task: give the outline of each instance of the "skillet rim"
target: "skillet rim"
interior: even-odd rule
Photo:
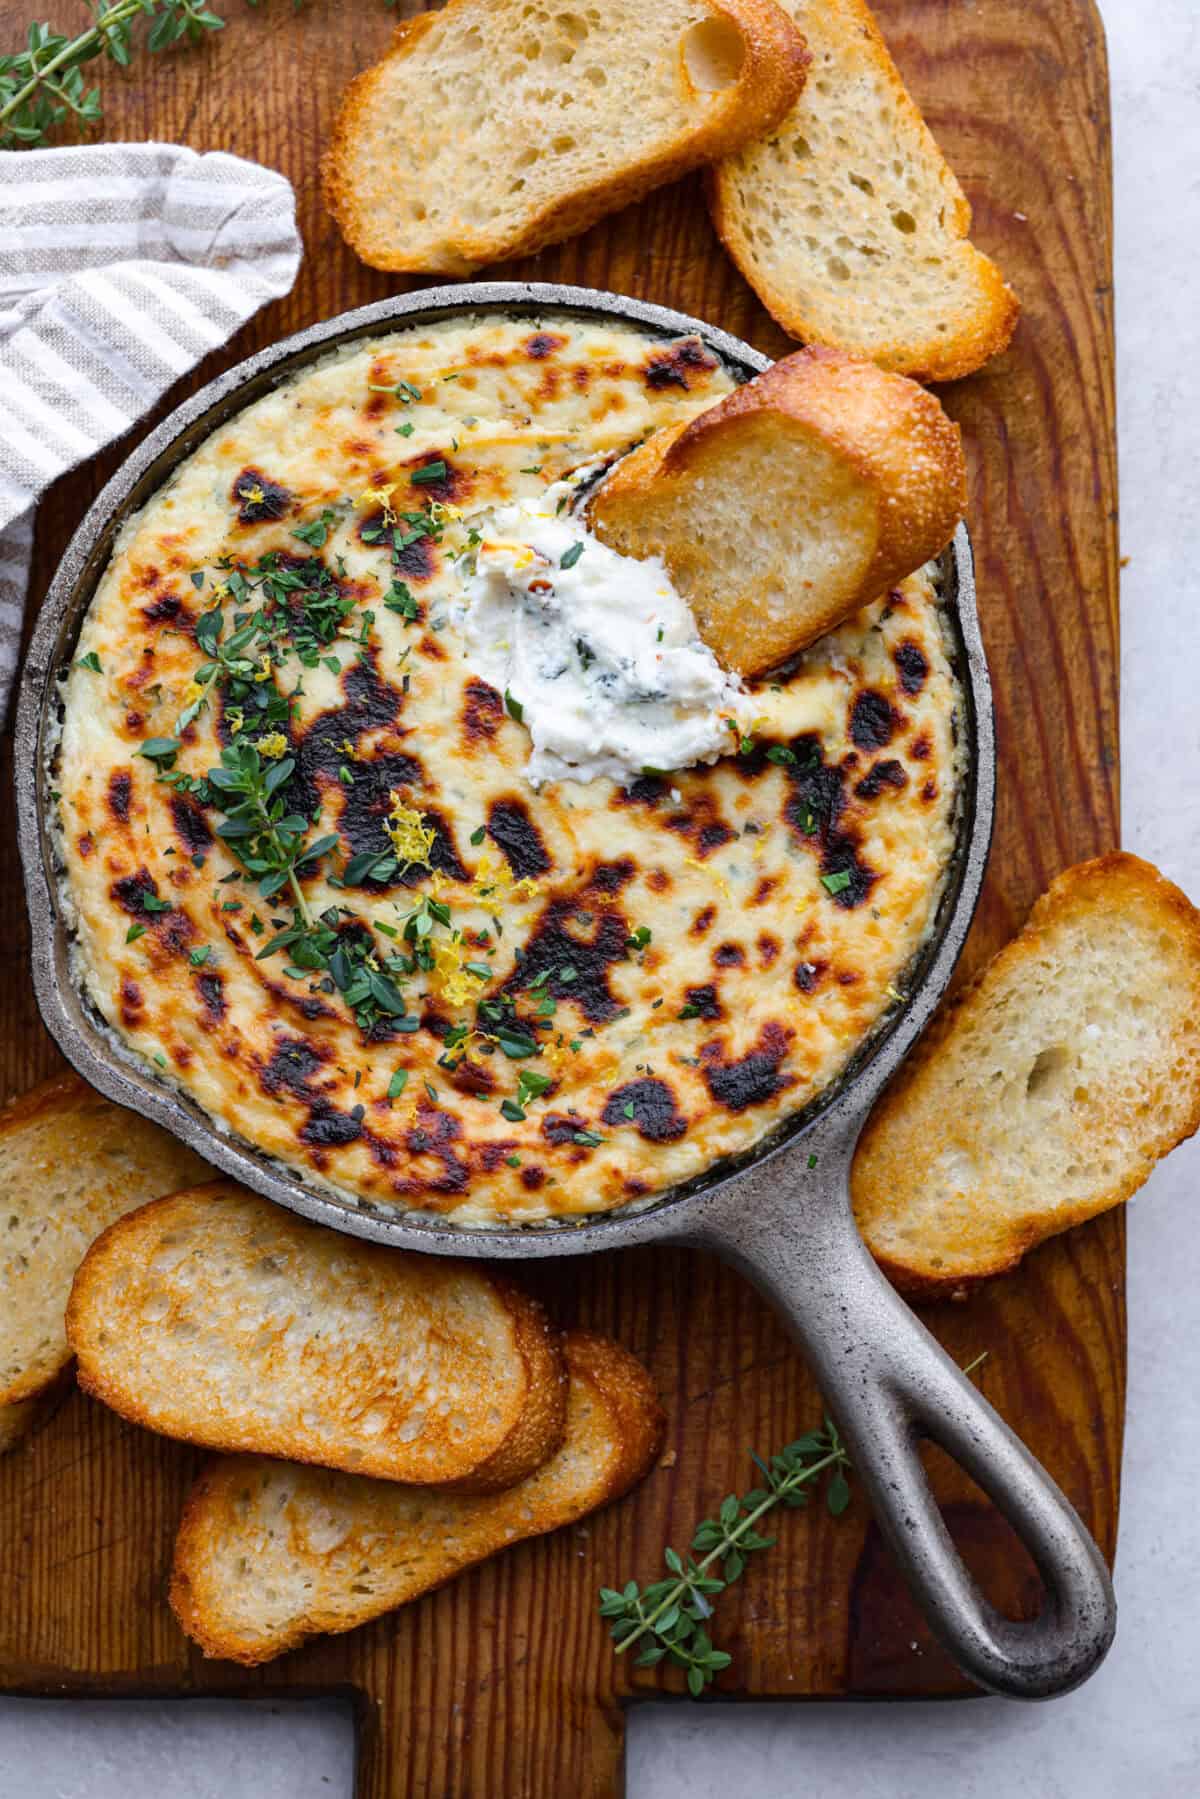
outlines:
[[[195,447],[224,421],[299,368],[360,337],[450,316],[493,311],[535,315],[553,312],[621,320],[666,338],[695,334],[745,379],[764,370],[773,360],[734,336],[686,313],[610,292],[550,283],[486,282],[415,290],[321,321],[240,362],[183,402],[146,436],[104,487],[73,534],[41,608],[22,669],[14,742],[19,844],[31,929],[31,971],[41,1018],[70,1064],[105,1097],[153,1119],[221,1171],[308,1219],[359,1237],[432,1254],[517,1259],[576,1254],[680,1236],[711,1204],[735,1202],[741,1175],[797,1153],[817,1132],[855,1136],[875,1097],[927,1023],[948,984],[974,914],[991,842],[995,772],[991,689],[978,621],[970,540],[962,524],[942,561],[965,705],[966,751],[957,843],[935,926],[918,958],[908,998],[863,1041],[839,1077],[806,1108],[737,1158],[633,1207],[552,1222],[476,1228],[352,1199],[312,1184],[209,1119],[189,1097],[151,1072],[114,1036],[69,977],[70,930],[61,905],[54,850],[46,824],[48,773],[43,748],[58,700],[58,680],[120,528]]]

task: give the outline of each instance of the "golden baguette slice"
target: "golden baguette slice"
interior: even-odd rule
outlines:
[[[212,1462],[193,1486],[182,1518],[175,1550],[169,1599],[180,1624],[207,1654],[253,1666],[279,1655],[318,1633],[347,1631],[417,1597],[514,1542],[558,1528],[621,1496],[646,1474],[658,1453],[664,1420],[645,1369],[615,1342],[576,1332],[564,1340],[569,1380],[566,1438],[558,1454],[516,1488],[483,1499],[414,1488],[262,1458],[223,1458]]]
[[[997,267],[970,243],[971,208],[888,53],[869,8],[859,0],[781,0],[807,40],[813,63],[800,98],[782,123],[720,163],[709,178],[709,204],[716,229],[742,273],[783,328],[806,342],[828,343],[869,356],[885,367],[926,380],[946,380],[968,374],[1006,346],[1016,325],[1020,305]]]
[[[51,1413],[60,1398],[70,1360],[64,1317],[73,1276],[89,1245],[114,1220],[152,1197],[207,1177],[211,1169],[159,1127],[99,1096],[72,1073],[53,1078],[10,1104],[0,1114],[0,1188],[5,1226],[0,1257],[0,1440],[9,1448]]]
[[[943,1010],[877,1105],[860,1140],[851,1178],[856,1219],[869,1249],[896,1284],[914,1296],[951,1296],[1011,1268],[1036,1244],[1125,1200],[1144,1183],[1157,1161],[1200,1125],[1200,915],[1181,891],[1143,860],[1118,852],[1074,867],[1059,876],[1033,909],[1027,924],[958,1002]]]
[[[758,674],[800,650],[942,551],[963,513],[967,496],[961,434],[934,396],[912,382],[838,351],[814,347],[791,355],[684,424],[659,431],[619,463],[596,490],[588,511],[595,533],[619,552],[642,558],[659,556],[695,616],[699,632],[723,663],[743,675]]]
[[[464,1482],[479,1492],[515,1484],[557,1450],[565,1427],[565,1389],[559,1341],[537,1303],[478,1265],[393,1251],[305,1222],[231,1182],[218,1182],[147,1205],[110,1228],[90,1250],[75,1279],[66,1321],[82,1387],[137,1424],[207,1447],[284,1456],[412,1483]]]
[[[445,8],[401,23],[388,56],[359,76],[344,96],[324,164],[325,201],[347,240],[363,260],[379,269],[457,274],[564,239],[658,186],[753,139],[783,117],[802,87],[807,60],[802,39],[775,0],[590,0],[566,7],[556,0],[452,0]]]

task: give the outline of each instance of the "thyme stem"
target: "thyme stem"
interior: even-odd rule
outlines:
[[[696,1575],[704,1576],[713,1564],[727,1556],[762,1517],[780,1503],[787,1492],[793,1491],[816,1478],[829,1466],[849,1464],[849,1457],[839,1441],[825,1456],[789,1477],[778,1489],[768,1492],[760,1502],[726,1533],[723,1539],[696,1564]],[[644,1618],[638,1629],[615,1646],[615,1653],[624,1654],[648,1632],[652,1630],[659,1619],[692,1588],[695,1575],[683,1575]]]

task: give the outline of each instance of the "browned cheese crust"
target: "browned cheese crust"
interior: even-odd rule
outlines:
[[[467,1225],[583,1214],[646,1198],[748,1148],[819,1093],[892,1004],[929,926],[955,834],[958,696],[935,592],[922,575],[881,598],[757,690],[754,730],[715,765],[634,781],[527,785],[528,734],[468,664],[450,609],[469,567],[471,517],[694,414],[733,385],[699,341],[664,344],[627,329],[554,320],[544,325],[493,320],[414,330],[327,360],[235,417],[188,461],[125,532],[87,618],[69,681],[59,767],[61,841],[80,980],[120,1039],[225,1127],[313,1179],[370,1203],[446,1214]],[[335,986],[262,949],[292,913],[285,893],[264,902],[219,835],[222,811],[164,783],[142,746],[173,732],[202,657],[195,635],[215,588],[271,551],[324,574],[352,604],[334,658],[267,669],[264,683],[290,695],[288,803],[340,846],[302,884],[313,915],[341,907],[343,931],[373,930],[381,967],[404,943],[405,920],[430,897],[451,917],[432,934],[438,968],[402,981],[410,1018],[360,1029]],[[354,887],[334,885],[352,856],[383,849],[394,794],[437,831],[427,866]],[[202,779],[224,745],[262,732],[219,698],[186,726],[174,773]],[[380,488],[394,509],[437,517],[425,534],[381,532]],[[496,1040],[497,1011],[537,1046],[537,1056],[511,1059]],[[513,1103],[526,1068],[552,1083],[523,1109]],[[399,577],[415,604],[411,620],[388,608],[384,597]],[[332,521],[323,547],[295,539],[327,510]]]

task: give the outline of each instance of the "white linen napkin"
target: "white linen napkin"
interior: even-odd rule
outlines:
[[[61,474],[127,431],[173,383],[230,336],[267,301],[290,291],[302,256],[291,184],[277,172],[224,153],[148,142],[0,153],[0,720],[6,711],[17,664],[37,496]]]

